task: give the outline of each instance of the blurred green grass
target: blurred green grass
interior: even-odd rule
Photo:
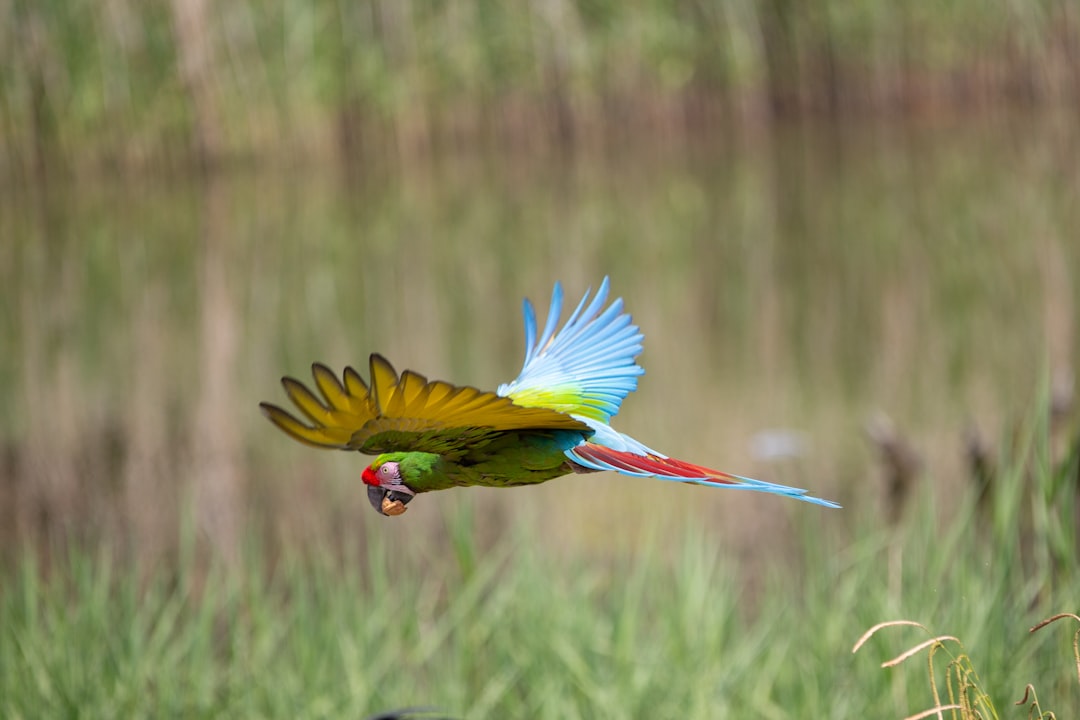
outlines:
[[[424,542],[391,542],[375,523],[320,546],[267,559],[254,539],[234,563],[200,552],[201,541],[186,523],[176,562],[138,568],[125,565],[123,553],[65,545],[41,556],[28,549],[5,574],[0,595],[0,710],[3,717],[360,717],[387,707],[433,706],[461,718],[766,717],[902,717],[932,705],[924,670],[882,671],[877,665],[916,642],[881,633],[854,657],[851,645],[871,624],[903,616],[962,638],[991,702],[1009,718],[1027,683],[1034,683],[1044,708],[1064,710],[1080,697],[1069,629],[1045,630],[1029,637],[1026,629],[1055,612],[1075,611],[1080,584],[1076,569],[1077,454],[1053,465],[1045,413],[1039,412],[1004,450],[991,505],[980,510],[973,497],[963,497],[955,514],[939,522],[928,490],[896,529],[862,517],[852,540],[839,541],[828,529],[842,514],[776,503],[797,524],[800,540],[795,556],[776,560],[756,587],[738,574],[707,528],[694,520],[673,537],[645,526],[634,544],[604,559],[558,547],[530,523],[516,523],[500,536],[480,542],[470,505],[446,512]]]

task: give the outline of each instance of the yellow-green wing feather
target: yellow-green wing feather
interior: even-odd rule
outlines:
[[[373,454],[395,451],[419,451],[455,454],[493,434],[506,431],[533,429],[574,430],[591,434],[591,429],[582,422],[555,410],[538,407],[522,407],[509,398],[467,386],[457,386],[441,381],[429,381],[423,376],[408,370],[399,375],[385,358],[375,353],[370,358],[370,388],[352,367],[345,369],[341,381],[323,364],[312,365],[313,379],[321,398],[296,379],[284,378],[282,382],[288,396],[308,423],[271,403],[260,403],[264,414],[279,428],[298,441],[318,447],[357,450]]]

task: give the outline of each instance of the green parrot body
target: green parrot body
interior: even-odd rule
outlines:
[[[409,370],[400,375],[377,353],[370,357],[370,386],[349,366],[340,379],[324,365],[313,365],[313,377],[321,398],[293,378],[283,378],[284,388],[307,422],[268,402],[260,405],[272,422],[295,439],[314,446],[358,451],[379,456],[361,473],[372,505],[384,515],[399,515],[417,494],[456,487],[475,486],[508,487],[542,483],[566,474],[605,471],[722,488],[738,488],[777,494],[829,507],[838,507],[835,503],[808,495],[805,490],[726,473],[670,458],[613,429],[609,423],[644,371],[636,362],[643,338],[618,299],[605,306],[609,287],[606,277],[591,304],[588,292],[560,330],[563,291],[556,283],[546,324],[538,340],[534,308],[525,300],[526,358],[520,376],[493,393],[428,379]]]
[[[388,462],[398,462],[402,482],[416,493],[460,487],[474,486],[509,487],[541,483],[575,471],[565,451],[581,442],[584,434],[564,431],[542,432],[507,432],[471,450],[452,462],[440,454],[426,452],[393,452],[380,454],[372,464],[377,468]]]

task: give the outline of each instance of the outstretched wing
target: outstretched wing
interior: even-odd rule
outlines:
[[[370,454],[398,451],[421,451],[453,456],[502,432],[531,429],[577,430],[587,435],[593,431],[582,422],[555,410],[516,404],[509,398],[467,386],[457,386],[441,381],[429,381],[423,376],[407,370],[399,376],[387,360],[376,353],[370,356],[370,387],[351,366],[346,368],[341,382],[325,365],[315,364],[311,369],[321,398],[296,379],[287,377],[282,380],[286,393],[310,424],[271,403],[259,403],[263,413],[279,428],[298,441],[318,447],[357,450]]]
[[[624,398],[637,387],[637,377],[645,371],[634,361],[642,349],[642,335],[623,308],[622,299],[616,299],[604,310],[609,290],[609,281],[606,276],[590,305],[588,291],[564,326],[556,333],[561,314],[563,297],[561,284],[555,284],[544,331],[538,342],[536,317],[532,304],[526,299],[523,307],[526,337],[526,356],[522,371],[516,380],[498,387],[498,394],[511,398],[517,405],[550,409],[607,423],[617,413]]]

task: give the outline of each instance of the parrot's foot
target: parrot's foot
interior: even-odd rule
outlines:
[[[395,516],[403,514],[406,510],[406,506],[416,494],[403,485],[394,486],[401,489],[396,489],[375,485],[369,485],[366,490],[370,504],[381,514],[387,516]]]
[[[389,494],[383,498],[381,504],[381,513],[387,516],[395,516],[403,514],[407,509],[405,504],[400,500],[391,500]]]
[[[403,485],[397,485],[392,488],[387,488],[380,485],[368,485],[367,490],[367,500],[380,514],[391,516],[400,515],[405,512],[405,506],[415,498],[417,494]]]

